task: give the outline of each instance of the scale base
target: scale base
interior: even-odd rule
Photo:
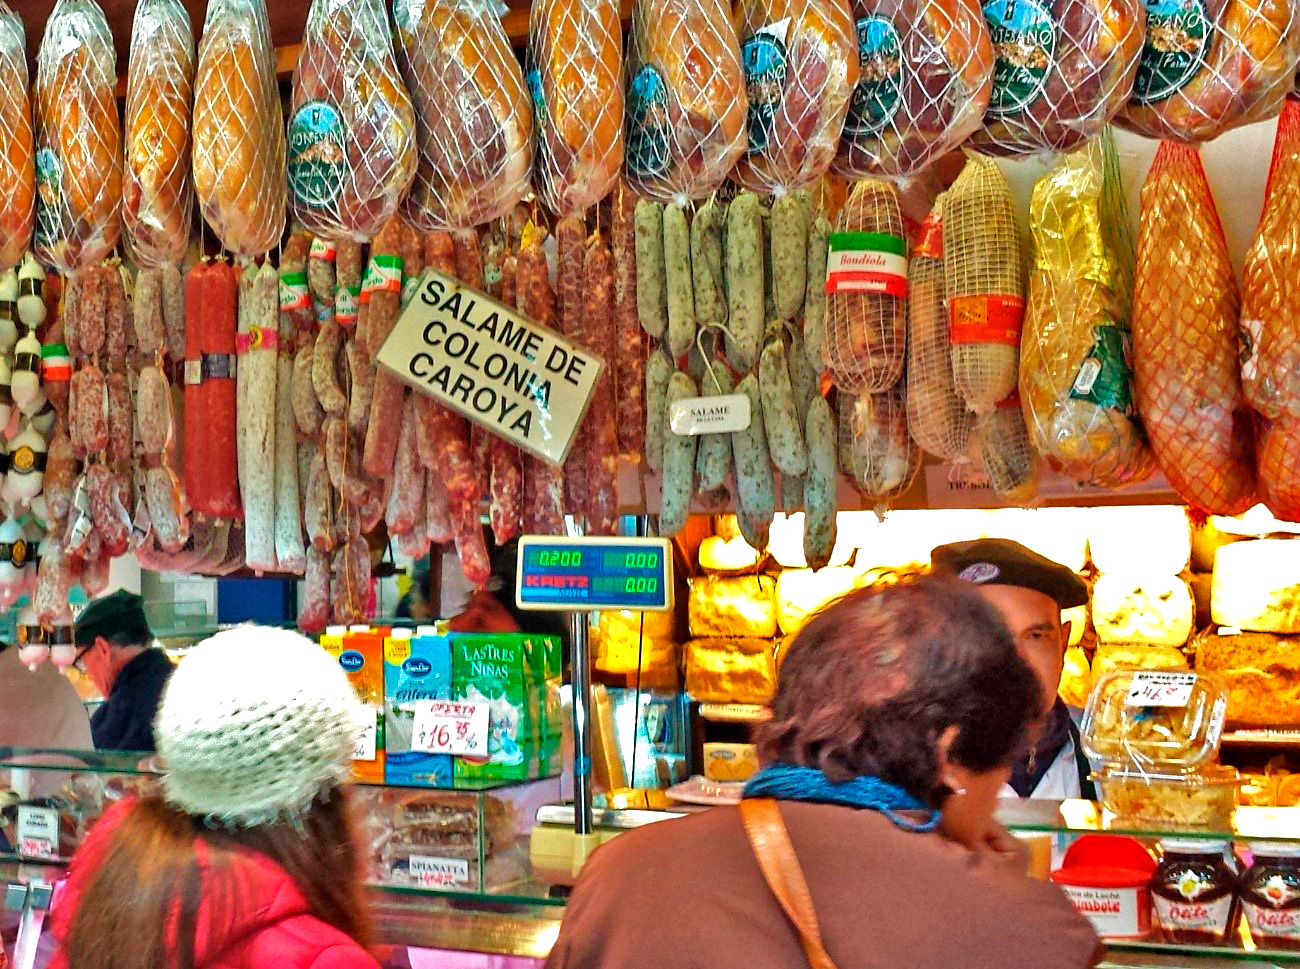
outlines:
[[[601,845],[614,839],[620,832],[616,830],[598,831],[588,835],[579,835],[570,827],[539,823],[530,834],[530,859],[534,879],[554,885],[572,886],[592,852]]]

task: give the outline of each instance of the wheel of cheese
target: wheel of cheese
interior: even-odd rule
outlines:
[[[1236,543],[1221,547],[1216,554],[1211,592],[1212,617],[1215,623],[1253,632],[1300,633],[1300,543],[1285,539],[1266,539]]]

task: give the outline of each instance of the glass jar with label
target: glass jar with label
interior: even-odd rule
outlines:
[[[1222,943],[1229,936],[1237,918],[1238,875],[1228,860],[1229,841],[1165,839],[1159,843],[1161,860],[1152,881],[1153,920],[1158,937],[1169,942],[1201,945]]]
[[[1242,903],[1254,942],[1260,949],[1300,951],[1300,844],[1267,842],[1255,842],[1251,846],[1255,861],[1243,876],[1241,893]]]

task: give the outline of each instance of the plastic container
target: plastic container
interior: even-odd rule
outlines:
[[[1079,913],[1090,920],[1099,935],[1109,939],[1140,939],[1149,935],[1151,926],[1151,882],[1155,867],[1154,858],[1134,839],[1097,836],[1079,838],[1066,854],[1062,868],[1052,874],[1051,880],[1061,888]]]
[[[1157,772],[1185,773],[1211,760],[1219,748],[1227,706],[1227,692],[1212,678],[1187,672],[1117,671],[1100,678],[1090,695],[1081,730],[1084,750],[1091,759],[1113,765],[1135,765],[1152,768]]]
[[[1098,785],[1102,807],[1114,815],[1116,824],[1123,827],[1148,827],[1158,829],[1198,829],[1229,830],[1235,812],[1237,791],[1241,781],[1237,769],[1215,764],[1188,772],[1153,773],[1131,765],[1110,765],[1094,777]]]

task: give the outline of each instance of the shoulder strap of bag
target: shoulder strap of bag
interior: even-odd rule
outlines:
[[[804,875],[775,801],[771,799],[746,799],[740,803],[740,816],[750,843],[769,888],[798,933],[811,969],[837,969],[824,947],[819,926]]]

